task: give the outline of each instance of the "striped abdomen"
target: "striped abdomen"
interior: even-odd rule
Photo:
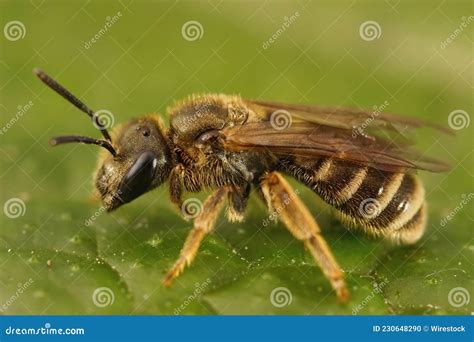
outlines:
[[[361,227],[371,234],[385,236],[402,243],[412,243],[419,239],[423,233],[426,222],[424,196],[424,188],[416,176],[410,173],[392,173],[378,170],[373,168],[357,166],[353,164],[326,158],[322,158],[318,160],[287,160],[283,163],[285,171],[313,189],[323,200],[334,207],[344,222]]]

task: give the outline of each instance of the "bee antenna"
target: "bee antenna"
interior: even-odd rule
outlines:
[[[82,136],[62,136],[58,137],[52,138],[49,142],[51,146],[56,146],[61,144],[77,142],[87,144],[92,144],[100,146],[108,150],[114,157],[117,156],[117,153],[109,141]]]
[[[56,81],[37,67],[33,71],[40,80],[80,110],[87,114],[92,120],[97,127],[98,127],[105,139],[111,142],[111,138],[106,128],[99,119],[98,115],[75,96],[62,86]]]

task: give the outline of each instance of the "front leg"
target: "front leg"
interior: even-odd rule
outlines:
[[[303,242],[330,282],[340,300],[345,301],[349,299],[349,294],[343,278],[343,273],[336,261],[322,235],[319,227],[309,211],[285,179],[278,172],[272,172],[264,178],[261,184],[261,191],[270,211],[278,214],[281,219],[294,237]]]
[[[191,264],[199,248],[201,241],[207,234],[213,230],[219,213],[222,208],[229,191],[229,187],[224,187],[217,190],[212,194],[208,198],[204,203],[201,211],[195,219],[193,228],[187,237],[179,257],[171,269],[167,274],[163,282],[166,286],[170,286],[174,278],[178,276],[183,270],[185,266]]]
[[[183,181],[184,173],[185,170],[183,164],[177,164],[171,171],[169,179],[170,192],[170,196],[171,202],[177,206],[180,211],[183,203],[181,199],[182,195]]]

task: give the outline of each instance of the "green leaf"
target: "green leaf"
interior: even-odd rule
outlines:
[[[330,4],[287,2],[278,3],[188,3],[134,1],[127,11],[120,2],[42,3],[37,10],[29,4],[11,0],[0,3],[0,13],[21,19],[26,28],[26,37],[17,41],[1,40],[0,74],[1,154],[0,170],[2,215],[0,221],[0,309],[3,314],[444,314],[471,314],[474,310],[474,253],[472,197],[473,190],[472,125],[465,125],[452,140],[424,130],[414,135],[424,153],[449,161],[454,169],[444,174],[419,173],[425,185],[430,218],[425,236],[414,246],[395,246],[342,226],[313,192],[292,181],[321,227],[326,239],[345,274],[351,296],[349,303],[338,303],[329,283],[300,242],[296,241],[281,223],[265,225],[265,208],[253,193],[244,223],[228,223],[222,214],[214,233],[206,237],[193,264],[176,280],[173,287],[165,288],[160,282],[175,260],[193,223],[185,221],[170,203],[166,185],[107,215],[98,203],[89,200],[97,146],[70,145],[51,150],[46,143],[51,136],[70,133],[99,136],[87,117],[41,84],[30,72],[34,66],[42,67],[93,108],[111,110],[117,123],[157,110],[163,118],[166,107],[189,94],[207,92],[239,93],[244,97],[292,102],[372,107],[388,102],[387,110],[425,119],[447,127],[449,113],[459,109],[473,116],[471,26],[444,48],[439,45],[457,29],[464,15],[472,10],[470,1],[450,3],[398,3],[395,9],[385,3],[341,1]],[[376,20],[382,28],[382,35],[372,42],[361,39],[358,27],[367,20]],[[181,26],[193,18],[202,24],[205,34],[194,42],[182,38]],[[121,11],[123,16],[89,48],[84,46],[105,25],[105,18]],[[265,48],[261,45],[276,34],[286,19],[298,10],[300,16]],[[14,198],[19,212],[10,213],[6,203]],[[206,194],[192,194],[204,200]]]

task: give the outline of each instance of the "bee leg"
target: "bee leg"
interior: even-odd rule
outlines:
[[[244,218],[244,214],[247,204],[250,193],[250,184],[239,186],[233,186],[231,190],[228,195],[229,200],[229,204],[227,212],[227,217],[230,222],[241,222]]]
[[[343,273],[331,252],[329,247],[321,234],[320,228],[302,201],[298,197],[287,181],[278,172],[272,172],[265,177],[261,183],[261,192],[269,208],[279,216],[293,236],[304,243],[330,282],[338,297],[342,301],[348,301],[349,295],[343,276]]]
[[[194,220],[194,227],[188,235],[181,251],[179,257],[165,277],[163,281],[164,285],[170,286],[174,278],[178,276],[183,270],[186,265],[190,265],[194,258],[199,248],[201,242],[204,237],[213,230],[219,213],[222,208],[229,191],[229,187],[224,187],[217,190],[207,198],[202,207],[202,209],[198,215]]]
[[[181,196],[182,198],[182,181],[184,173],[184,166],[181,164],[176,165],[171,171],[169,179],[170,192],[170,196],[171,202],[178,206],[178,209],[181,209],[182,203]]]

